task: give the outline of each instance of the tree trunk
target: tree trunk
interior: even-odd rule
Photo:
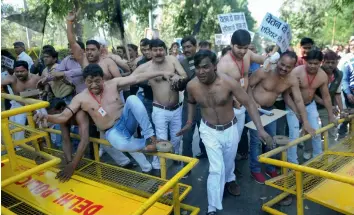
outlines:
[[[83,16],[82,14],[79,14],[77,18],[76,17],[74,32],[75,30],[75,35],[77,36],[77,40],[82,42],[83,40],[83,27],[81,23],[79,22],[82,20]],[[75,8],[77,12],[80,7],[79,0],[74,0],[74,3],[73,1]],[[84,13],[84,11],[81,11],[81,13]]]

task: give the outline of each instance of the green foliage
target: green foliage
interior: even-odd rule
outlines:
[[[321,47],[332,43],[332,37],[335,43],[340,43],[342,44],[347,43],[348,39],[354,32],[354,19],[353,13],[354,1],[338,0],[315,0],[311,1],[305,0],[294,1],[290,0],[286,0],[281,7],[281,18],[291,25],[292,31],[292,37],[293,35],[292,44],[294,45],[298,44],[302,37],[310,37],[314,39],[316,44]],[[336,23],[334,27],[334,20],[336,20]],[[335,33],[333,38],[333,28]],[[337,9],[340,8],[340,11]]]
[[[160,27],[161,37],[171,43],[173,38],[191,35],[194,31],[195,26],[202,16],[202,22],[200,30],[196,35],[197,39],[209,40],[213,42],[215,33],[221,33],[217,17],[218,14],[236,12],[244,12],[246,17],[247,23],[250,30],[252,31],[256,22],[252,17],[248,8],[247,0],[241,0],[237,1],[231,0],[184,0],[180,1],[166,0],[164,2],[163,19],[162,24]]]

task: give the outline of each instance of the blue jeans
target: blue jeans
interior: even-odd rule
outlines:
[[[105,132],[105,137],[111,144],[115,148],[121,151],[130,152],[134,152],[139,151],[145,147],[145,140],[149,138],[154,135],[154,131],[151,124],[146,110],[143,104],[137,96],[131,94],[127,99],[120,119],[116,122],[114,126]],[[142,129],[142,134],[144,137],[144,139],[139,139],[132,137],[135,132],[137,128],[138,124]]]
[[[299,121],[295,114],[291,109],[287,107],[288,112],[289,111],[287,115],[287,119],[289,127],[289,140],[290,142],[295,140],[295,139],[299,138]],[[310,125],[313,129],[318,130],[320,127],[318,120],[319,118],[319,113],[318,113],[316,104],[313,100],[313,102],[306,106],[307,116]],[[316,137],[312,138],[313,156],[314,157],[322,153],[322,146],[321,137],[320,135],[316,135]],[[294,146],[288,149],[288,160],[289,162],[298,164],[297,147],[298,146]]]
[[[152,123],[153,129],[155,129],[154,124],[152,121],[152,117],[153,105],[153,100],[148,99],[144,97],[143,92],[138,92],[137,95],[140,100],[141,100],[145,107],[147,111],[148,116],[151,123]]]
[[[258,156],[261,154],[260,152],[263,147],[261,147],[263,143],[260,141],[257,130],[249,129],[250,135],[250,168],[251,172],[256,173],[260,173],[261,171],[261,166],[258,160]],[[265,131],[272,137],[276,135],[276,121],[274,121],[269,124],[265,126],[264,127]],[[267,164],[266,167],[266,171],[270,172],[275,170],[275,167]],[[250,122],[251,120],[250,116],[249,115],[247,111],[246,114],[246,122]],[[274,107],[266,108],[262,107],[263,109],[268,110],[272,110],[273,108]],[[260,113],[260,115],[264,115],[262,114]]]

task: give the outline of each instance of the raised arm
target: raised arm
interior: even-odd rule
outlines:
[[[83,51],[79,45],[76,41],[75,35],[73,32],[73,24],[77,15],[75,12],[76,11],[70,11],[67,17],[67,38],[73,53],[73,57],[79,62],[82,68],[85,68],[88,64],[88,62]]]
[[[15,82],[15,78],[11,75],[7,75],[7,77],[5,79],[1,80],[1,86],[4,86],[13,84]]]
[[[170,58],[172,61],[175,68],[176,73],[183,79],[188,77],[187,74],[181,64],[176,57],[172,56],[170,56]]]

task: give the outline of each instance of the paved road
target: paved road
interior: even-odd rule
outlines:
[[[265,185],[258,184],[250,177],[249,173],[248,160],[246,161],[240,161],[238,164],[238,170],[243,174],[241,175],[237,174],[237,180],[241,187],[241,196],[237,197],[233,197],[226,192],[224,196],[223,204],[224,210],[219,212],[218,215],[249,215],[268,214],[260,210],[262,205],[262,204],[280,193],[280,191]],[[184,202],[194,206],[200,207],[201,211],[200,214],[206,214],[207,210],[207,196],[206,185],[207,181],[209,164],[207,159],[201,159],[197,166],[193,170],[191,174],[187,179],[183,179],[182,182],[192,186],[192,190]],[[308,201],[304,201],[305,209],[305,214],[314,215],[334,215],[341,214]],[[292,215],[296,215],[296,202],[294,198],[293,204],[290,206],[277,206],[276,208],[287,214]],[[199,138],[197,132],[195,135],[193,145],[193,153],[198,155],[199,149]],[[170,166],[168,172],[168,177],[172,177],[179,169],[180,167],[169,162]],[[105,154],[102,160],[112,163],[113,161]]]

